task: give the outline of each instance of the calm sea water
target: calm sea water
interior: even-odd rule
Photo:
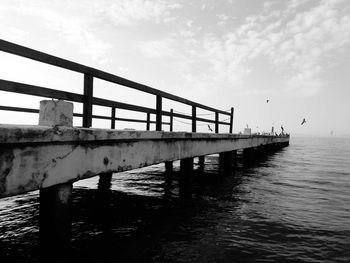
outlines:
[[[290,146],[266,157],[248,163],[238,158],[236,171],[228,176],[220,173],[217,156],[207,157],[204,172],[196,165],[193,195],[191,199],[180,199],[178,193],[177,178],[179,174],[178,163],[175,163],[174,181],[170,186],[164,179],[164,165],[159,165],[124,173],[114,174],[112,192],[108,203],[102,204],[97,197],[97,179],[93,178],[74,184],[72,259],[77,262],[350,262],[350,139],[326,138],[292,138]],[[38,193],[34,192],[24,195],[0,200],[0,262],[35,262],[39,260],[40,254],[38,235]]]

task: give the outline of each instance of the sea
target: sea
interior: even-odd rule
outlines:
[[[235,162],[235,169],[229,173],[222,172],[217,155],[206,156],[204,168],[195,160],[192,196],[184,198],[179,194],[178,179],[180,175],[179,162],[174,162],[174,171],[172,180],[166,179],[164,163],[132,171],[114,174],[107,203],[100,200],[97,189],[98,177],[74,183],[72,213],[72,237],[70,258],[72,262],[249,262],[350,262],[350,138],[339,138],[297,137],[292,135],[289,146],[264,156],[247,159],[239,154]],[[0,199],[0,262],[39,262],[41,255],[39,240],[39,214],[38,191],[22,195]]]

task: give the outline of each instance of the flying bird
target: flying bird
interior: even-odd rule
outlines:
[[[306,122],[305,118],[303,118],[301,125],[305,124]]]
[[[267,98],[266,103],[269,103],[270,100],[268,99]]]
[[[213,131],[209,125],[208,126],[209,131]]]

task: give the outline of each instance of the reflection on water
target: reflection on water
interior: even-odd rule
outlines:
[[[350,140],[297,138],[287,147],[267,157],[263,157],[256,161],[247,163],[238,158],[235,172],[225,176],[220,172],[217,156],[207,157],[204,171],[196,164],[192,199],[182,199],[178,197],[179,162],[175,162],[174,167],[173,181],[170,188],[164,176],[164,165],[162,164],[129,172],[114,174],[111,195],[101,201],[97,189],[98,177],[75,183],[73,205],[73,220],[72,259],[76,262],[274,262],[350,262]],[[38,247],[38,193],[34,192],[24,195],[0,200],[0,252],[1,262],[25,262],[38,261],[40,254]]]

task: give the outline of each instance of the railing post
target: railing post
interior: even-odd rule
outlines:
[[[192,132],[196,132],[196,107],[194,106],[192,106]]]
[[[149,131],[150,129],[150,114],[148,111],[147,115],[146,126],[146,130]]]
[[[162,129],[162,97],[159,95],[157,95],[156,98],[156,131],[161,131]]]
[[[233,131],[233,121],[234,113],[234,109],[232,106],[231,108],[230,123],[230,128],[229,133],[232,133]]]
[[[83,127],[84,127],[88,128],[92,126],[92,109],[93,89],[93,78],[92,76],[88,74],[84,74],[84,94],[83,113]]]
[[[116,109],[117,108],[113,107],[111,109],[111,129],[115,129],[115,113]]]
[[[215,133],[219,133],[219,113],[217,112],[215,112]]]
[[[173,130],[173,109],[171,109],[170,112],[170,132],[174,131]]]

